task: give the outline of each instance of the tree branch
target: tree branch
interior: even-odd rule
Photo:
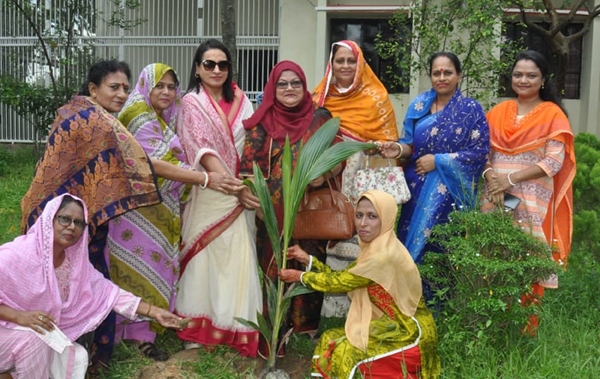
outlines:
[[[544,36],[546,38],[550,38],[550,34],[549,31],[538,25],[533,22],[530,22],[527,18],[524,6],[525,5],[521,4],[519,5],[522,22],[528,27],[538,32]]]
[[[74,31],[76,7],[74,3],[72,3],[67,16],[69,20],[69,25],[67,37],[67,42],[65,52],[67,62],[68,63],[64,65],[65,69],[65,77],[64,81],[65,99],[67,102],[69,99],[69,74],[70,74],[69,70],[71,66],[70,61],[72,58],[71,44],[74,37],[73,35]]]
[[[562,17],[560,22],[553,26],[553,35],[555,35],[561,31],[565,28],[574,20],[577,15],[577,12],[581,9],[584,3],[587,7],[586,0],[578,0],[576,4],[572,7],[568,15],[564,17]]]
[[[33,29],[36,36],[40,42],[42,49],[43,54],[47,62],[49,70],[49,74],[52,82],[55,103],[57,110],[59,106],[58,99],[58,90],[56,80],[54,76],[54,70],[50,56],[46,44],[40,31],[27,10],[19,4],[18,0],[10,0],[18,9],[23,15],[26,19],[29,24]]]
[[[556,11],[552,2],[552,0],[542,0],[542,2],[548,14],[550,15],[551,19],[551,24],[553,28],[559,21],[558,13]]]
[[[592,11],[585,0],[580,0],[580,5],[583,1],[582,7],[588,11],[588,16],[584,20],[582,29],[576,33],[566,37],[567,41],[569,44],[573,41],[577,40],[582,37],[590,30],[593,20],[600,15],[600,4],[596,5]]]

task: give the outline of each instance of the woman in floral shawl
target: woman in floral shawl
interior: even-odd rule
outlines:
[[[80,93],[58,110],[58,115],[50,131],[44,155],[37,164],[35,174],[29,189],[21,202],[22,214],[22,233],[26,232],[35,222],[48,202],[67,192],[81,198],[89,206],[89,257],[94,267],[109,278],[107,263],[103,254],[110,219],[140,207],[157,204],[160,200],[150,159],[136,140],[111,113],[119,112],[127,99],[129,90],[130,70],[126,63],[115,61],[100,61],[90,67],[87,80]],[[107,365],[112,352],[115,316],[113,312],[96,331],[93,359]]]
[[[109,225],[109,232],[106,253],[110,255],[110,274],[113,282],[156,306],[172,310],[174,306],[175,288],[179,275],[180,206],[190,189],[183,183],[202,184],[207,178],[206,174],[191,170],[184,160],[183,150],[174,129],[177,112],[181,102],[179,82],[175,71],[165,64],[155,63],[145,67],[140,75],[135,89],[130,95],[118,118],[141,145],[149,156],[168,165],[168,177],[158,176],[157,180],[163,202],[156,205],[137,209],[111,221]],[[144,321],[134,323],[117,316],[116,338],[136,341],[144,355],[160,361],[168,359],[168,355],[153,345],[157,333],[165,330],[158,325]]]
[[[444,52],[437,52],[430,59],[430,77],[433,88],[414,99],[410,105],[405,118],[403,132],[398,143],[384,143],[382,151],[385,156],[406,159],[410,159],[405,169],[405,175],[412,196],[409,202],[403,204],[398,225],[398,235],[416,262],[420,263],[426,250],[436,250],[433,246],[427,245],[427,240],[434,225],[447,221],[447,216],[455,207],[474,206],[477,183],[489,150],[489,129],[481,106],[475,100],[463,97],[457,87],[461,77],[461,65],[455,54]]]
[[[182,248],[181,273],[175,311],[179,315],[193,318],[188,329],[179,333],[179,337],[186,341],[185,348],[196,348],[202,345],[226,344],[236,349],[243,355],[256,356],[258,343],[258,332],[239,323],[235,317],[257,322],[257,314],[262,308],[262,297],[258,274],[255,239],[255,209],[260,205],[249,188],[241,185],[237,178],[246,132],[241,122],[252,114],[252,106],[246,95],[232,82],[230,53],[221,42],[211,39],[201,44],[197,49],[192,66],[188,90],[182,101],[182,107],[177,126],[177,132],[184,149],[187,163],[194,168],[207,173],[210,182],[205,186],[192,188],[190,201],[185,207],[182,217]]]

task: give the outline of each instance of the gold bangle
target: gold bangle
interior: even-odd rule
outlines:
[[[402,144],[397,142],[396,143],[398,146],[400,151],[398,155],[392,158],[394,159],[398,159],[402,157],[404,149],[403,148]]]

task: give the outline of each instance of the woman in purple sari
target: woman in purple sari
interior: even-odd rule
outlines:
[[[489,150],[489,130],[485,115],[479,103],[472,99],[463,97],[458,87],[461,77],[461,64],[455,54],[446,52],[439,52],[432,55],[429,61],[430,77],[433,89],[419,95],[412,101],[406,114],[400,139],[397,143],[387,142],[382,147],[382,153],[387,157],[410,159],[405,169],[405,176],[412,195],[411,200],[402,206],[397,232],[399,238],[409,251],[415,262],[421,263],[424,253],[429,250],[436,251],[435,247],[426,245],[434,225],[446,222],[449,213],[456,207],[469,207],[474,205],[477,183]]]

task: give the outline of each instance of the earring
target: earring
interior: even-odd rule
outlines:
[[[541,89],[543,90],[545,88],[545,84],[542,84]]]
[[[200,79],[200,75],[196,73],[195,76],[196,79]]]

